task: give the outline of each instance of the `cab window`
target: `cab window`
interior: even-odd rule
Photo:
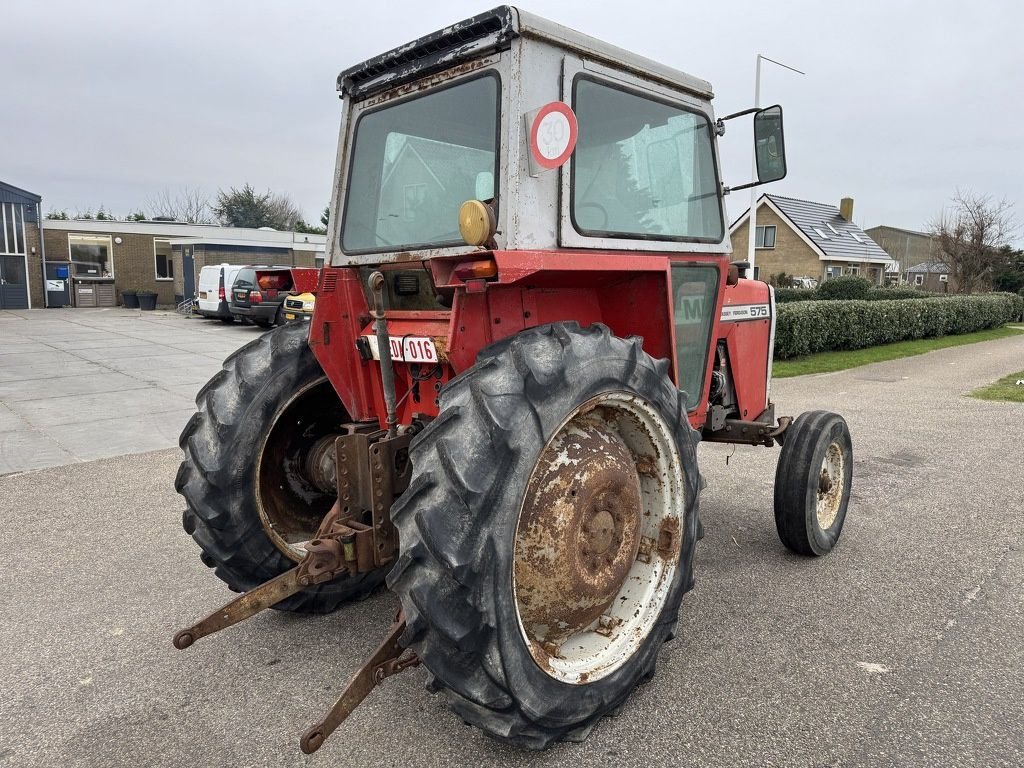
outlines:
[[[581,234],[602,237],[709,242],[720,242],[724,236],[711,126],[705,115],[667,102],[584,77],[577,77],[574,87],[574,107],[580,128],[571,171],[572,222]]]
[[[673,311],[679,388],[686,394],[687,409],[692,410],[698,405],[703,389],[713,316],[716,304],[719,276],[719,270],[716,266],[674,265],[672,271]]]

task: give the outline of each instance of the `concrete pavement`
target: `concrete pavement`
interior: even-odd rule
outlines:
[[[225,357],[263,331],[258,328],[183,317],[166,311],[145,312],[114,308],[99,309],[0,311],[0,474],[175,446],[182,427],[194,411],[194,394],[219,368]]]

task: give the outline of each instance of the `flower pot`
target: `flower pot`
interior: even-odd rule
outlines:
[[[141,310],[148,311],[153,311],[156,307],[157,294],[154,292],[143,292],[141,291],[137,293],[138,306]]]
[[[131,290],[122,290],[121,295],[124,308],[139,308],[139,303],[137,295],[137,291]]]

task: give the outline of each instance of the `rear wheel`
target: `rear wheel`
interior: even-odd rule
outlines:
[[[680,598],[692,586],[692,561],[697,532],[698,476],[694,446],[698,435],[688,426],[684,398],[667,378],[667,362],[656,362],[643,352],[640,339],[616,339],[601,325],[582,331],[573,323],[529,330],[484,351],[474,367],[451,382],[441,393],[441,414],[416,440],[412,450],[413,480],[391,512],[400,534],[401,554],[388,580],[402,601],[408,627],[402,644],[413,647],[432,675],[431,688],[445,691],[454,712],[498,739],[539,749],[561,739],[583,738],[600,717],[617,709],[637,684],[652,676],[658,652],[675,627]]]
[[[338,432],[349,416],[309,348],[306,326],[287,326],[257,338],[228,358],[223,368],[196,396],[198,410],[181,433],[180,444],[185,454],[176,479],[176,488],[187,500],[182,525],[201,547],[201,559],[235,591],[247,591],[291,568],[304,556],[303,543],[309,540],[336,498],[315,485],[307,475],[307,457],[321,439]],[[386,571],[381,569],[367,575],[340,579],[305,590],[273,607],[288,610],[327,612],[346,601],[362,597],[382,582]]]
[[[812,411],[800,415],[787,430],[776,471],[774,502],[775,519],[780,540],[790,550],[800,555],[819,556],[829,553],[837,542],[845,521],[852,481],[853,458],[851,437],[845,420],[837,414],[825,411]]]

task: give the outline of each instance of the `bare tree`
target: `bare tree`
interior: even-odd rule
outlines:
[[[209,196],[198,188],[183,187],[175,191],[166,188],[150,199],[149,206],[151,217],[168,217],[180,222],[200,224],[214,223],[211,209]]]
[[[983,195],[957,190],[951,209],[943,211],[939,218],[931,224],[930,232],[936,243],[936,260],[949,270],[950,278],[959,293],[969,293],[990,287],[994,269],[1001,263],[1000,248],[1008,243],[1017,228],[1012,212],[1012,204],[1004,199],[996,201],[989,195]]]

